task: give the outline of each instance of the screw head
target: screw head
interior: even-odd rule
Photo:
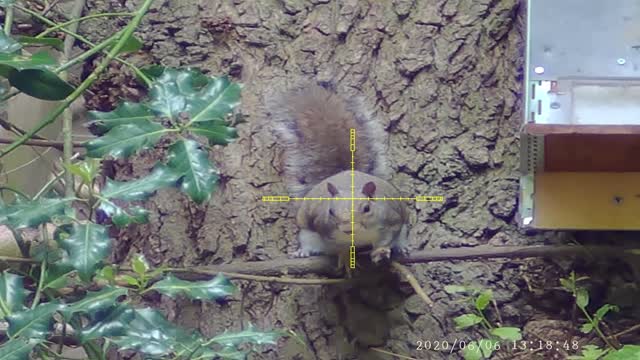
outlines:
[[[545,70],[544,67],[540,66],[538,66],[534,68],[534,72],[537,74],[543,74]]]
[[[618,58],[617,60],[617,64],[620,65],[624,65],[626,63],[626,59],[622,58]]]

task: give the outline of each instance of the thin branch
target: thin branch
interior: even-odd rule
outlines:
[[[43,140],[36,140],[32,139],[24,142],[24,145],[34,146],[41,147],[48,147],[55,148],[59,150],[63,150],[64,143],[63,141]],[[10,144],[12,143],[17,139],[0,138],[0,144]],[[84,147],[83,143],[79,142],[72,142],[73,147]]]
[[[426,293],[422,288],[417,280],[413,275],[407,268],[407,267],[393,260],[391,263],[392,268],[393,268],[402,274],[412,287],[416,293],[428,306],[433,307],[435,303],[430,299]]]

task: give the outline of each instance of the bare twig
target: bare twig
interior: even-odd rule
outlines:
[[[37,140],[34,139],[30,140],[24,141],[24,145],[43,147],[51,147],[59,150],[63,149],[64,144],[62,141],[44,140]],[[14,143],[15,139],[0,138],[0,144],[9,144]],[[77,142],[72,142],[73,147],[83,147],[83,143]]]
[[[391,264],[392,267],[403,275],[412,287],[418,296],[430,307],[434,306],[433,302],[422,288],[417,280],[413,275],[407,268],[407,267],[395,261],[392,261]]]

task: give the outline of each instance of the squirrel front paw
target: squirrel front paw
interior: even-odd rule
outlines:
[[[374,249],[371,253],[371,259],[373,263],[378,264],[383,261],[389,260],[391,256],[391,248],[387,247],[381,247]]]

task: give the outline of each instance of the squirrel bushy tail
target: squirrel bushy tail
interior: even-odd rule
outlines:
[[[342,171],[351,169],[350,128],[356,128],[355,169],[387,180],[390,173],[385,154],[386,135],[380,122],[376,120],[359,97],[341,97],[333,91],[314,84],[295,88],[282,94],[275,95],[267,104],[272,127],[284,149],[284,173],[291,196],[303,196],[315,185],[325,179]]]

